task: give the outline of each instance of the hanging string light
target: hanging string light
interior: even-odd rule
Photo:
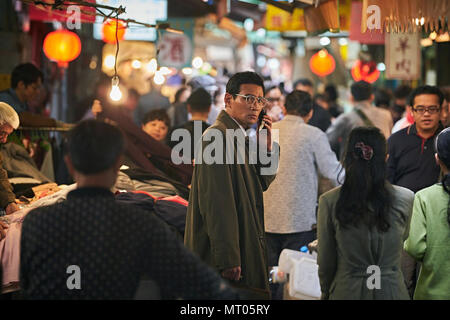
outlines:
[[[122,98],[122,92],[120,91],[119,84],[119,78],[117,72],[117,61],[119,49],[118,28],[118,15],[117,13],[116,18],[115,38],[116,40],[116,49],[114,67],[114,75],[112,79],[112,85],[110,93],[110,97],[113,101],[117,102],[118,101]]]

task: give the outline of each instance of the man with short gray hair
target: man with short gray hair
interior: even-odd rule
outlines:
[[[8,179],[7,171],[2,167],[3,160],[0,154],[0,209],[5,210],[6,214],[10,214],[20,209],[15,202],[15,195],[12,191],[13,189]],[[19,117],[15,110],[8,104],[0,101],[0,143],[6,143],[8,137],[14,130],[18,128],[19,124]]]

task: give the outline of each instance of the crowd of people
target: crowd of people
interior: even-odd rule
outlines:
[[[25,299],[101,299],[134,298],[142,278],[156,282],[160,299],[283,299],[283,286],[269,284],[269,268],[277,265],[282,249],[296,250],[317,240],[317,259],[322,299],[450,299],[450,179],[450,141],[449,92],[434,86],[398,87],[393,93],[363,81],[355,82],[350,87],[352,109],[344,113],[335,86],[328,84],[322,93],[315,94],[315,84],[307,78],[294,81],[292,92],[286,93],[283,86],[267,86],[257,73],[249,71],[233,74],[223,90],[198,81],[191,81],[179,88],[172,103],[153,82],[149,93],[141,97],[135,89],[129,89],[124,102],[114,107],[106,97],[107,81],[99,81],[95,91],[78,113],[79,123],[68,133],[65,163],[77,186],[63,202],[31,210],[23,220],[20,253],[20,290]],[[177,237],[166,223],[146,210],[118,203],[112,189],[124,164],[186,188],[187,207],[183,240]],[[1,144],[24,121],[35,121],[28,105],[44,81],[42,73],[31,63],[14,68],[10,90],[0,93],[0,124]],[[8,216],[20,210],[0,158],[0,206]],[[69,287],[66,267],[72,265],[82,268],[81,284]],[[367,284],[368,266],[380,267],[380,286],[371,289]],[[189,148],[180,150],[177,134],[181,128],[190,134]],[[0,241],[8,235],[8,224],[0,220]],[[181,163],[174,161],[174,154],[188,160]],[[212,150],[214,162],[203,156]],[[244,150],[242,163],[238,150],[241,146]],[[230,130],[234,140],[228,142]]]

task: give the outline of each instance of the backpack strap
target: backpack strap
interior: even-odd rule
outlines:
[[[357,108],[353,108],[354,112],[360,117],[366,126],[370,127],[374,127],[374,124],[368,118],[364,113],[363,111]]]

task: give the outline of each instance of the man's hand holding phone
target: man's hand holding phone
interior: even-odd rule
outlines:
[[[262,109],[258,119],[258,128],[257,132],[258,140],[259,142],[259,137],[261,129],[266,129],[266,135],[267,139],[266,141],[267,151],[271,153],[272,147],[272,136],[271,132],[272,128],[272,120],[270,116],[266,114],[266,113],[265,109]]]

